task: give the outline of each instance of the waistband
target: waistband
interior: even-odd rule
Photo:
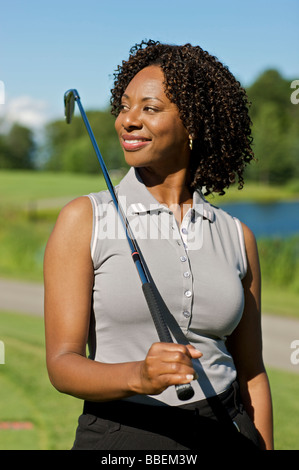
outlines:
[[[168,428],[179,423],[189,426],[201,419],[204,421],[211,420],[215,420],[223,424],[232,423],[232,419],[236,416],[242,406],[240,400],[238,383],[235,380],[229,389],[218,395],[202,400],[188,404],[177,406],[173,406],[163,405],[159,406],[147,405],[121,400],[106,402],[96,402],[84,401],[83,414],[90,414],[103,419],[119,423],[124,425],[155,432],[158,427],[160,432],[164,426]]]

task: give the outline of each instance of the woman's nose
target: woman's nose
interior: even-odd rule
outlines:
[[[132,108],[128,110],[123,115],[123,119],[122,124],[125,129],[138,128],[142,128],[142,122],[139,111],[140,110]]]

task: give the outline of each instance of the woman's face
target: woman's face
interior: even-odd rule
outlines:
[[[188,144],[188,133],[181,120],[177,106],[168,99],[165,93],[163,82],[164,75],[160,66],[148,66],[135,75],[125,90],[122,99],[120,112],[115,122],[115,126],[128,165],[136,167],[146,167],[170,173],[187,167],[189,163],[190,152]]]

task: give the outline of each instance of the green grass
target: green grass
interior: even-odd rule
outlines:
[[[68,202],[74,198],[95,191],[99,191],[106,188],[103,175],[81,175],[60,173],[23,171],[2,171],[0,173],[0,276],[8,278],[21,278],[25,280],[42,281],[42,272],[43,258],[45,246],[61,208]]]
[[[55,216],[36,220],[26,216],[24,212],[5,211],[5,214],[0,208],[0,273],[1,277],[12,278],[22,278],[23,280],[38,281],[42,282],[43,261],[45,246],[55,222]]]
[[[60,394],[53,388],[48,379],[45,362],[43,319],[37,317],[0,312],[0,340],[4,341],[6,364],[0,366],[0,421],[28,421],[33,423],[33,430],[0,430],[0,449],[68,449],[72,446],[77,420],[82,408],[82,401]],[[107,188],[99,170],[99,175],[87,175],[15,171],[0,171],[0,277],[15,278],[42,282],[42,264],[45,245],[56,219],[59,210],[66,202],[80,195]],[[274,404],[275,431],[276,449],[299,449],[299,433],[296,412],[298,416],[299,374],[292,374],[270,369],[269,374]],[[241,192],[232,187],[224,197],[208,197],[212,203],[243,201],[270,202],[298,198],[298,193],[290,188],[263,187],[256,184],[247,183]],[[275,314],[299,317],[299,294],[292,292],[285,287],[280,288],[264,281],[262,301],[264,312]]]
[[[1,205],[16,205],[19,207],[27,207],[40,205],[44,207],[46,202],[49,207],[60,207],[62,203],[71,199],[90,192],[96,192],[106,188],[106,187],[100,168],[98,174],[94,175],[72,173],[52,172],[22,171],[18,171],[0,170],[0,197]],[[240,201],[272,202],[279,200],[289,200],[299,198],[299,192],[298,185],[294,184],[287,186],[265,186],[257,183],[247,182],[241,192],[234,186],[229,189],[225,196],[209,196],[209,200],[214,204]],[[116,174],[116,178],[112,178],[114,185],[119,181]]]
[[[25,208],[31,210],[46,207],[60,208],[68,201],[79,196],[93,192],[97,192],[106,189],[105,181],[100,171],[95,175],[47,172],[27,171],[18,171],[0,170],[0,196],[1,206],[13,206]]]
[[[295,292],[290,291],[284,288],[280,288],[276,286],[273,286],[265,284],[262,289],[262,309],[263,313],[289,317],[298,318],[299,320],[299,294]]]
[[[82,408],[82,402],[66,395],[59,394],[52,386],[49,381],[46,370],[43,319],[39,317],[0,312],[0,334],[5,346],[5,364],[0,366],[1,379],[0,394],[0,421],[30,421],[33,425],[33,430],[0,430],[0,449],[15,450],[13,449],[28,450],[69,449],[72,445],[78,417]]]
[[[5,343],[5,364],[0,364],[0,421],[29,421],[34,425],[32,430],[0,430],[0,450],[56,450],[70,449],[72,445],[78,417],[82,409],[82,401],[59,393],[53,388],[49,381],[46,369],[43,319],[39,317],[4,312],[0,312],[0,339]],[[277,450],[299,449],[299,431],[297,418],[299,410],[299,374],[285,372],[269,369],[268,372],[271,386],[274,408],[275,438],[275,446]]]
[[[238,190],[236,186],[233,186],[229,188],[224,196],[220,196],[216,194],[207,197],[207,198],[211,204],[218,205],[237,202],[242,202],[271,203],[283,201],[299,200],[299,189],[298,184],[293,183],[285,186],[268,186],[253,182],[246,182],[242,190]]]
[[[42,282],[43,276],[43,257],[46,244],[61,207],[72,198],[94,191],[105,189],[105,183],[101,174],[95,175],[83,175],[62,173],[14,171],[0,171],[0,277]],[[297,240],[279,242],[260,241],[261,248],[260,252],[263,278],[263,311],[267,312],[299,317],[299,310],[298,257]],[[224,197],[208,198],[215,204],[217,200],[228,201],[254,199],[266,200],[268,198],[287,198],[296,193],[287,187],[283,188],[266,187],[248,183],[241,192],[232,187]]]
[[[299,412],[299,403],[298,399],[299,389],[299,374],[277,371],[279,370],[269,369],[268,372],[272,396],[274,413],[274,434],[275,450],[299,450],[299,424],[298,420]]]

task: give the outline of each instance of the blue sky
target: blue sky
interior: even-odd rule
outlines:
[[[250,85],[266,68],[277,68],[287,80],[299,79],[299,0],[150,0],[128,1],[112,0],[50,0],[11,0],[2,2],[0,13],[0,80],[5,85],[5,103],[0,105],[0,115],[10,122],[15,120],[34,127],[40,126],[50,119],[63,118],[63,93],[70,88],[78,88],[85,109],[99,109],[108,104],[113,72],[121,61],[126,58],[131,47],[145,38],[180,44],[188,42],[203,47],[227,65],[244,86]]]

